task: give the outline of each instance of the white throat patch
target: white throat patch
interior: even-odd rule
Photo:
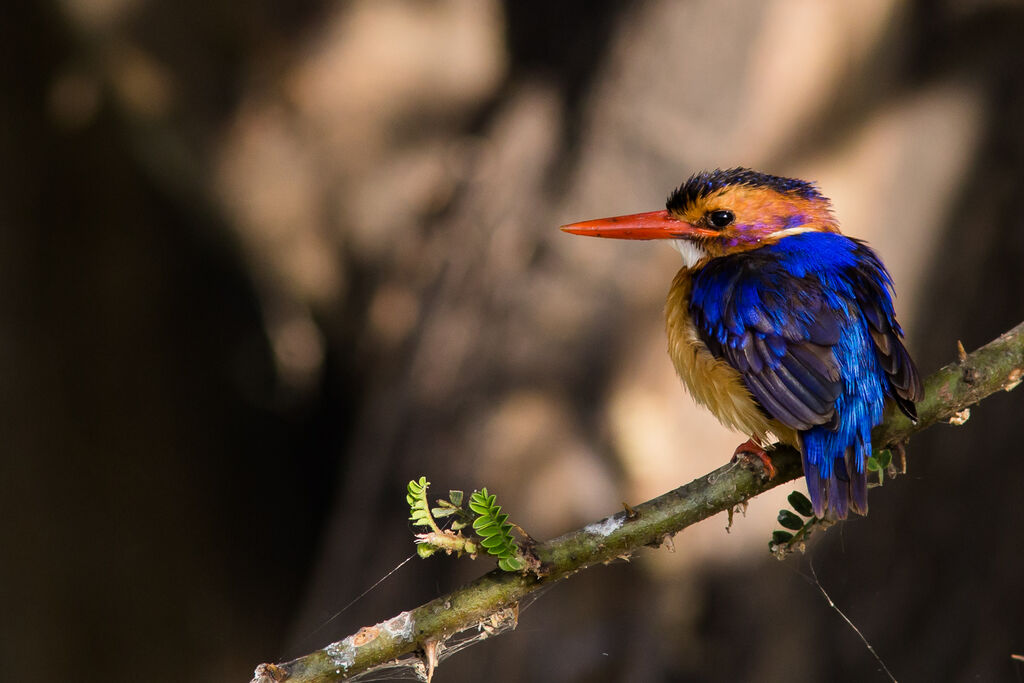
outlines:
[[[687,239],[676,238],[671,240],[671,245],[678,250],[682,257],[683,261],[685,267],[691,269],[701,260],[707,257],[707,252],[697,244]]]

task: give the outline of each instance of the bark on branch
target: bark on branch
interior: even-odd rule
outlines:
[[[494,570],[445,595],[290,662],[257,666],[252,683],[318,683],[346,679],[385,665],[409,666],[431,673],[444,644],[452,635],[472,629],[486,635],[514,624],[518,602],[532,592],[590,566],[627,556],[645,546],[660,545],[664,539],[699,521],[735,507],[760,493],[802,476],[799,454],[793,448],[779,448],[772,453],[778,476],[764,482],[757,473],[728,464],[681,487],[635,507],[627,517],[626,511],[536,546],[534,552],[542,564],[541,576]],[[937,422],[964,419],[963,411],[995,392],[1016,388],[1024,375],[1024,322],[995,340],[935,372],[925,381],[925,399],[918,403],[919,421],[915,424],[896,411],[891,411],[873,434],[876,449],[899,442]]]

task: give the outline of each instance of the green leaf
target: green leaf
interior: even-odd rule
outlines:
[[[887,449],[884,449],[878,453],[878,462],[881,468],[887,468],[891,464],[892,460],[892,455],[891,451]]]
[[[495,554],[500,555],[502,549],[506,548],[506,539],[499,535],[488,537],[482,540],[480,545],[487,549],[490,554]],[[499,552],[490,552],[495,550]]]
[[[498,561],[498,566],[503,570],[509,572],[521,571],[524,567],[523,563],[519,560],[515,558],[503,558]]]
[[[487,501],[487,490],[486,487],[480,491],[475,491],[470,497],[468,505],[471,511],[479,515],[489,514],[490,506]]]
[[[786,531],[777,530],[772,533],[772,544],[780,545],[788,542],[793,539],[793,534]]]
[[[427,498],[427,490],[430,483],[422,476],[417,480],[412,480],[408,483],[406,500],[410,508],[410,519],[414,526],[425,526],[440,531],[430,513],[430,508]]]
[[[877,456],[874,455],[868,458],[866,466],[869,471],[877,472],[879,484],[883,484],[886,470],[892,461],[892,454],[887,448],[877,452]]]
[[[519,571],[525,565],[519,558],[521,551],[511,533],[513,525],[508,522],[509,515],[502,512],[501,507],[496,501],[496,495],[488,492],[486,487],[470,495],[468,506],[477,516],[472,523],[472,527],[481,538],[480,545],[490,555],[498,559],[500,567],[506,571]]]
[[[422,558],[427,558],[434,554],[438,550],[434,546],[424,543],[422,544],[417,544],[417,554]]]
[[[788,510],[783,509],[779,511],[777,520],[781,526],[794,531],[799,530],[803,527],[804,521],[798,516]]]
[[[452,505],[457,508],[461,508],[463,501],[464,496],[464,492],[460,490],[449,490],[449,499]]]
[[[474,529],[481,537],[489,537],[501,533],[501,528],[498,526],[491,520],[486,517],[481,516],[476,519],[473,524]]]
[[[433,523],[429,515],[426,510],[414,508],[411,512],[409,519],[413,521],[413,526],[433,526]]]
[[[794,491],[786,498],[795,511],[806,517],[810,517],[813,516],[813,507],[811,501],[799,491]]]

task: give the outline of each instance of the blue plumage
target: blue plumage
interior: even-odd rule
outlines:
[[[699,335],[714,356],[724,359],[739,371],[747,387],[767,415],[798,431],[810,495],[817,515],[823,515],[827,506],[845,518],[849,501],[857,512],[866,513],[866,460],[871,454],[871,429],[881,421],[885,398],[891,397],[912,415],[916,374],[901,341],[902,331],[896,321],[890,294],[891,277],[873,251],[862,243],[837,233],[811,232],[784,237],[775,244],[712,259],[694,274],[690,311]]]

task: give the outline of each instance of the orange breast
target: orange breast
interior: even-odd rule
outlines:
[[[783,442],[796,445],[796,432],[764,415],[745,386],[738,371],[724,361],[714,358],[697,333],[689,313],[689,306],[692,287],[692,272],[684,267],[677,274],[668,295],[665,314],[669,353],[677,372],[694,400],[711,411],[723,425],[754,437],[764,445],[771,443],[769,432]]]

